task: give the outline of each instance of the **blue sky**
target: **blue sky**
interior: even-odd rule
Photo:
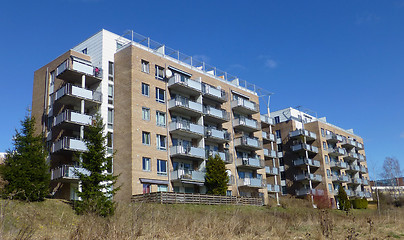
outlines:
[[[0,53],[1,86],[0,92],[2,116],[0,120],[0,152],[11,147],[11,138],[31,103],[33,75],[34,71],[103,28],[121,35],[125,30],[130,29],[189,55],[198,56],[210,64],[275,93],[271,99],[271,110],[300,105],[316,111],[319,117],[326,116],[329,122],[347,129],[351,128],[364,138],[369,169],[372,178],[379,175],[384,157],[391,156],[398,158],[403,170],[404,166],[404,123],[403,96],[404,82],[404,1],[356,1],[191,1],[140,1],[74,0],[55,0],[51,1],[5,1],[0,9]]]

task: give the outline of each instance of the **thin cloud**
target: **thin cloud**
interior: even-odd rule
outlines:
[[[278,65],[278,61],[274,59],[270,56],[266,55],[259,55],[258,57],[259,59],[263,59],[264,61],[264,66],[268,68],[273,69],[277,68],[279,64]]]
[[[355,24],[359,26],[361,25],[373,23],[376,23],[380,21],[380,17],[374,14],[366,12],[367,13],[357,14]]]

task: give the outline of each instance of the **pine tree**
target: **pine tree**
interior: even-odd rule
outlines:
[[[102,118],[97,114],[93,123],[93,124],[86,129],[84,136],[87,148],[87,151],[81,154],[82,162],[81,161],[82,167],[89,171],[89,174],[77,172],[80,181],[81,189],[78,193],[78,195],[82,200],[75,203],[75,209],[77,214],[91,213],[106,217],[113,215],[116,207],[113,197],[120,187],[113,187],[116,183],[118,176],[113,176],[113,174],[108,172],[112,167],[112,156],[107,156],[106,137],[103,133],[104,126]]]
[[[209,194],[218,195],[222,195],[222,196],[226,195],[227,185],[229,178],[226,172],[225,164],[222,160],[218,154],[214,156],[216,157],[209,156],[206,167],[205,185],[207,188],[207,193]]]
[[[22,128],[20,131],[16,130],[16,134],[13,138],[14,149],[8,150],[6,156],[4,164],[0,169],[3,179],[8,182],[3,191],[4,196],[11,196],[15,199],[30,201],[42,201],[49,193],[50,176],[49,167],[46,161],[47,153],[44,147],[43,140],[43,136],[35,134],[35,118],[28,115],[21,122]]]
[[[336,197],[339,205],[339,208],[340,210],[349,211],[351,207],[351,202],[349,200],[345,190],[344,189],[340,184],[338,191],[338,193]]]

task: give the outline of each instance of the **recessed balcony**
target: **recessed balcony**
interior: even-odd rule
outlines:
[[[275,142],[275,135],[271,133],[268,133],[263,131],[262,134],[263,140],[274,142]]]
[[[303,152],[307,150],[310,154],[311,153],[317,154],[318,152],[318,148],[314,146],[308,144],[300,143],[299,144],[293,145],[292,146],[292,151],[297,152]]]
[[[312,174],[305,173],[301,174],[298,174],[294,176],[294,180],[297,181],[302,181],[306,182],[310,180],[313,182],[321,182],[322,180],[322,176],[319,174]]]
[[[168,109],[171,111],[175,112],[189,116],[196,117],[202,115],[203,111],[203,109],[202,104],[195,102],[192,101],[186,98],[181,97],[177,97],[168,101]]]
[[[170,177],[172,182],[180,182],[186,184],[193,184],[201,186],[204,184],[205,180],[205,173],[206,172],[183,169],[181,170],[182,169],[178,170],[171,171],[171,173]]]
[[[171,134],[175,134],[180,136],[194,138],[200,138],[204,136],[204,126],[192,123],[188,121],[175,121],[169,123],[169,130]]]
[[[262,143],[258,138],[254,138],[243,136],[235,139],[234,138],[234,143],[235,147],[251,151],[258,150],[262,149]]]
[[[87,147],[84,141],[81,140],[68,137],[64,137],[52,144],[51,153],[55,153],[61,151],[80,152],[82,152],[87,151]]]
[[[218,154],[221,159],[221,160],[227,164],[234,162],[232,160],[231,154],[228,152],[223,152],[210,150],[206,150],[206,158],[207,160],[210,156],[214,157]]]
[[[256,156],[256,157],[237,158],[236,162],[236,166],[250,169],[261,169],[265,167],[265,164],[263,160]]]
[[[270,117],[269,117],[266,115],[260,115],[261,124],[264,126],[269,125],[274,125],[274,119]]]
[[[333,156],[331,157],[335,157],[342,156],[346,154],[346,150],[342,148],[336,147],[334,148],[328,148],[328,155]]]
[[[342,142],[343,140],[342,136],[338,135],[331,133],[333,134],[327,134],[325,137],[327,142],[334,143]]]
[[[269,166],[265,166],[265,171],[267,175],[278,175],[279,173],[279,169],[276,167]]]
[[[235,111],[239,112],[240,113],[251,115],[259,112],[259,107],[257,103],[244,99],[240,98],[236,100],[233,100],[231,103],[231,108]]]
[[[79,130],[78,128],[81,126],[86,126],[91,125],[93,117],[85,114],[83,114],[69,110],[66,110],[54,117],[53,126],[54,127],[60,127],[64,129]]]
[[[321,166],[320,161],[315,160],[311,159],[304,158],[300,158],[293,161],[294,166],[304,166],[304,167],[308,166],[317,168]]]
[[[349,177],[345,175],[333,175],[332,177],[332,181],[334,182],[345,183],[349,182]]]
[[[264,153],[264,156],[267,157],[272,158],[276,158],[277,156],[277,152],[273,150],[270,150],[265,148],[263,149]]]
[[[56,74],[57,78],[61,79],[67,82],[76,83],[81,84],[82,80],[82,76],[85,75],[86,84],[90,86],[101,81],[102,81],[102,69],[97,67],[92,66],[92,62],[72,56],[66,60],[56,68]]]
[[[262,179],[258,178],[241,178],[237,180],[238,184],[238,187],[242,187],[259,188],[263,188],[265,186],[265,182]]]
[[[170,90],[174,90],[181,93],[192,96],[197,96],[201,94],[202,90],[202,86],[201,82],[196,81],[183,76],[183,75],[178,74],[174,74],[168,81],[167,85]]]
[[[306,138],[307,141],[312,141],[316,139],[317,138],[316,134],[307,130],[299,129],[296,130],[289,133],[289,137],[292,139],[307,137]]]
[[[228,96],[225,90],[219,89],[204,83],[202,83],[202,90],[204,98],[208,98],[216,101],[222,103],[226,102],[228,100]]]
[[[81,174],[89,175],[90,173],[87,169],[75,166],[65,165],[61,165],[63,166],[60,166],[51,170],[51,180],[66,181],[66,182],[73,181],[78,181],[79,178],[78,173],[83,173]]]
[[[228,122],[230,118],[229,116],[230,116],[228,112],[224,110],[220,109],[217,109],[210,106],[204,106],[203,109],[203,113],[205,114],[204,119],[206,120],[215,122],[220,123]]]
[[[349,166],[346,162],[340,161],[330,161],[330,168],[332,169],[336,168],[334,169],[345,169],[349,168]]]
[[[170,156],[172,157],[199,161],[200,160],[204,160],[205,156],[205,150],[202,148],[193,147],[187,146],[188,147],[180,146],[174,146],[170,147]]]
[[[270,193],[276,193],[280,192],[280,186],[278,185],[271,184],[267,184],[267,191]]]
[[[241,118],[237,118],[233,119],[233,127],[238,130],[245,132],[253,132],[257,131],[261,129],[261,126],[259,122],[253,119],[249,119],[244,117],[239,117]]]
[[[230,140],[230,134],[228,131],[224,130],[219,130],[209,127],[205,127],[205,136],[207,140],[217,143],[222,143],[229,142]]]
[[[85,100],[85,105],[86,109],[94,108],[100,105],[102,101],[102,93],[100,92],[90,90],[73,85],[69,83],[64,85],[52,94],[52,98],[55,102],[60,104],[67,105],[80,106],[81,100]]]

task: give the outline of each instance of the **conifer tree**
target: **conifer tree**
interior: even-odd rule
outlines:
[[[118,176],[114,176],[109,171],[112,167],[112,156],[107,156],[106,136],[103,133],[104,126],[102,118],[97,114],[92,124],[85,131],[84,136],[87,148],[87,151],[81,154],[82,166],[90,173],[83,173],[77,172],[80,181],[81,191],[78,191],[78,195],[82,200],[75,203],[75,209],[77,214],[90,213],[106,217],[107,216],[113,215],[116,207],[113,197],[120,187],[113,187],[116,183]]]
[[[345,190],[344,189],[340,184],[338,191],[338,193],[336,197],[339,205],[339,208],[340,210],[349,211],[351,207],[351,202],[349,200]]]
[[[50,174],[49,167],[46,161],[47,153],[44,147],[43,140],[43,136],[35,134],[35,118],[28,115],[21,122],[22,127],[20,131],[16,130],[16,134],[13,138],[14,149],[7,151],[4,164],[0,168],[3,179],[8,182],[3,189],[4,196],[11,196],[15,199],[30,201],[42,201],[49,194]]]
[[[225,164],[222,160],[218,154],[217,153],[214,157],[210,156],[209,157],[207,162],[206,167],[205,186],[207,187],[207,193],[209,194],[218,195],[222,195],[222,196],[226,195],[227,185],[229,178],[226,172]]]

